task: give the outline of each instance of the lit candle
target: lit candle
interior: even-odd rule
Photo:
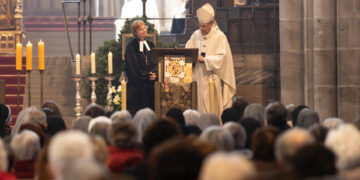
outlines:
[[[162,69],[161,62],[159,62],[158,65],[158,81],[161,82],[162,82]]]
[[[44,55],[44,43],[41,39],[38,43],[38,69],[41,70],[45,70]]]
[[[21,71],[22,69],[22,45],[20,42],[16,44],[16,70],[17,70]]]
[[[126,104],[127,106],[126,102],[127,98],[126,95],[127,87],[127,83],[126,81],[122,81],[121,84],[121,99],[122,97],[121,104],[121,110],[126,110]]]
[[[80,75],[80,54],[76,54],[76,75]]]
[[[109,51],[108,58],[108,74],[113,74],[113,54],[110,52]]]
[[[94,74],[96,73],[96,66],[95,57],[95,53],[92,52],[91,57],[91,73]]]
[[[214,82],[212,78],[210,78],[208,84],[209,82],[209,92],[210,98],[209,96],[210,100],[210,112],[215,114],[215,96],[214,92],[215,94],[214,87]]]
[[[32,51],[33,47],[32,49],[33,46],[31,42],[29,41],[26,46],[26,70],[31,71],[32,69]]]

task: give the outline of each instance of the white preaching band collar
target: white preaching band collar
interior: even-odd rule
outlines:
[[[143,47],[145,44],[147,51],[150,51],[151,50],[147,42],[146,41],[145,39],[144,41],[140,41],[139,46],[140,52],[143,52]]]

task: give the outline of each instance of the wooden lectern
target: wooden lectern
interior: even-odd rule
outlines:
[[[192,81],[192,67],[194,63],[196,63],[198,56],[198,48],[153,48],[151,56],[152,60],[158,64],[158,81],[155,82],[155,112],[157,117],[161,117],[165,115],[167,111],[171,108],[177,108],[183,111],[187,109],[197,109],[197,85],[195,81]]]

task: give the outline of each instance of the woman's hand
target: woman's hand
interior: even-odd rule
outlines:
[[[156,74],[151,72],[150,73],[149,79],[152,81],[156,79]]]

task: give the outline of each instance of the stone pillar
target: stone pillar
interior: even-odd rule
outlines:
[[[303,50],[303,2],[299,0],[279,0],[280,14],[280,70],[281,92],[281,102],[286,105],[291,103],[297,105],[304,104],[304,65],[303,61],[304,57]]]
[[[305,75],[304,79],[305,79],[304,89],[305,103],[309,108],[314,109],[314,63],[313,58],[314,54],[313,37],[313,0],[304,0],[304,54],[304,59]]]
[[[320,120],[323,121],[325,118],[337,116],[337,69],[336,46],[336,0],[314,0],[314,61],[314,110],[319,113]]]
[[[356,16],[360,14],[360,4],[359,0],[337,0],[338,6],[337,10],[338,14],[338,37],[337,41],[338,47],[338,84],[339,98],[338,96],[339,104],[339,117],[348,122],[352,121],[358,115],[360,108],[360,48],[360,20],[358,16]]]

